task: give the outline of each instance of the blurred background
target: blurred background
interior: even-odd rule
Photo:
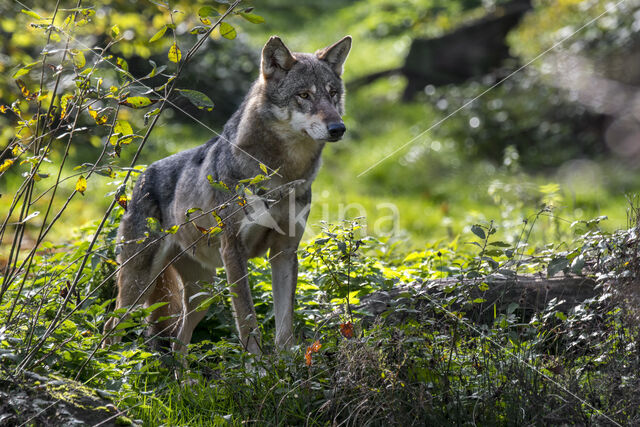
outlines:
[[[202,91],[216,103],[213,111],[199,110],[178,94],[171,100],[179,107],[166,110],[141,156],[140,164],[148,164],[164,156],[203,143],[220,131],[257,75],[260,49],[270,35],[278,34],[293,51],[315,51],[351,33],[354,40],[343,78],[347,86],[346,139],[326,147],[323,167],[315,184],[310,225],[366,214],[370,233],[415,247],[468,232],[470,225],[494,221],[505,240],[516,240],[524,221],[542,210],[548,211],[535,232],[541,243],[560,237],[566,224],[603,215],[610,217],[602,226],[613,229],[627,226],[627,198],[640,190],[640,1],[566,0],[547,1],[449,0],[273,0],[266,2],[242,2],[257,23],[236,15],[228,20],[238,34],[232,41],[215,33],[182,74],[177,87]],[[147,75],[155,64],[169,64],[166,54],[174,39],[168,33],[154,42],[148,42],[171,19],[167,11],[150,0],[106,0],[81,4],[94,10],[69,46],[84,51],[88,62],[93,58],[89,48],[106,46],[110,27],[118,25],[123,39],[109,52],[127,62],[129,72],[137,78]],[[0,104],[9,105],[21,97],[13,76],[19,68],[37,60],[44,45],[53,53],[65,44],[65,34],[54,35],[48,46],[24,8],[48,17],[54,5],[46,0],[3,1],[0,6]],[[96,176],[91,179],[84,197],[76,197],[63,221],[70,231],[88,221],[98,220],[111,200],[114,182],[109,178]],[[227,2],[171,1],[177,41],[185,50],[196,41],[193,28],[198,25],[198,10],[207,5],[223,10]],[[67,175],[74,175],[73,167],[96,159],[107,137],[92,131],[74,139]],[[0,212],[3,218],[29,164],[10,169],[0,180]],[[0,150],[6,148],[14,134],[15,116],[0,114]],[[145,111],[122,110],[136,132],[143,132]],[[122,150],[121,156],[106,159],[115,166],[127,166],[135,150],[136,140]],[[106,87],[119,76],[115,68],[102,70]],[[69,179],[58,196],[62,202],[73,189],[74,179]],[[39,79],[39,72],[19,77],[27,82]],[[59,227],[52,238],[64,238],[65,227]],[[55,159],[63,149],[62,141],[50,156]],[[73,72],[61,84],[73,87]],[[74,8],[77,2],[62,1],[61,7]],[[45,191],[47,178],[37,184]],[[310,226],[309,236],[319,230]]]

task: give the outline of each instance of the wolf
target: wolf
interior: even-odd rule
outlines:
[[[347,130],[343,122],[345,89],[341,78],[352,41],[350,35],[315,53],[292,53],[278,36],[272,36],[262,49],[259,75],[238,109],[225,125],[221,134],[198,147],[175,154],[151,164],[138,180],[119,227],[117,240],[121,245],[117,286],[116,309],[130,308],[138,304],[150,306],[158,302],[168,303],[150,314],[148,334],[172,338],[174,351],[185,351],[196,325],[204,318],[206,311],[197,309],[208,296],[202,284],[213,281],[218,267],[224,267],[239,339],[244,349],[257,355],[262,352],[261,337],[248,281],[248,259],[268,253],[271,268],[277,348],[286,349],[294,344],[293,315],[298,269],[297,250],[305,228],[311,201],[311,185],[319,170],[322,152],[326,143],[339,141]],[[222,188],[234,189],[243,180],[263,174],[267,170],[271,177],[262,184],[263,197],[256,193],[244,207],[229,201],[229,192]],[[174,234],[159,231],[150,226],[149,217],[166,230],[179,226]],[[106,334],[116,326],[119,320],[112,316],[103,327]],[[209,230],[220,226],[219,234],[203,238],[202,230]],[[216,214],[201,214],[189,219],[195,208]],[[111,336],[105,339],[105,346],[118,339]]]

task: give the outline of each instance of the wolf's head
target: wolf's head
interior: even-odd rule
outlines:
[[[272,36],[262,50],[261,75],[264,90],[270,106],[270,111],[278,121],[283,122],[295,133],[320,141],[337,141],[341,139],[346,129],[341,117],[344,112],[344,86],[341,79],[344,64],[351,47],[351,36],[346,36],[334,44],[312,54],[306,53],[291,53],[278,36]]]

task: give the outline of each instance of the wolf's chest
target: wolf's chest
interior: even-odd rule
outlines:
[[[279,196],[276,200],[257,196],[248,196],[244,206],[234,206],[232,212],[222,218],[224,223],[223,227],[230,227],[235,235],[241,242],[249,257],[262,256],[272,245],[275,238],[282,237],[301,237],[305,226],[309,205],[308,201],[297,199],[292,192],[291,196]],[[212,237],[203,235],[204,231],[219,225],[212,215],[206,215],[193,222],[195,226],[185,228],[177,234],[178,243],[183,250],[189,248],[187,252],[201,264],[209,268],[213,268],[223,266],[220,254],[220,235]]]

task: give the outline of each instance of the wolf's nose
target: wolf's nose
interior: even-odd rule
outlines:
[[[335,123],[330,123],[327,127],[330,138],[336,140],[342,137],[346,130],[346,128],[343,122],[337,122]]]

